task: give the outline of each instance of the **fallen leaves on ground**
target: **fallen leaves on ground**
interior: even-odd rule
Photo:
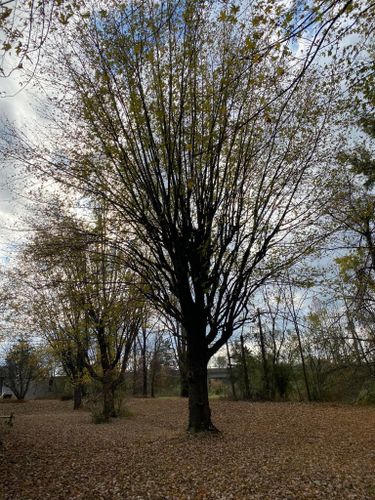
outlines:
[[[40,400],[18,404],[12,403],[0,404],[0,414],[15,413],[14,426],[5,432],[1,422],[3,445],[0,451],[0,498],[5,500],[28,499],[196,499],[375,499],[375,409],[335,405],[237,402],[215,400],[211,402],[214,423],[223,432],[218,436],[195,437],[184,432],[187,421],[187,401],[178,399],[131,399],[127,405],[133,416],[115,420],[108,424],[93,425],[89,412],[71,410],[72,402]]]

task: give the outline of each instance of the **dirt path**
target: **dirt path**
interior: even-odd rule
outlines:
[[[187,436],[184,431],[187,419],[186,401],[171,399],[145,400],[130,400],[128,406],[133,416],[109,424],[95,425],[91,423],[89,414],[83,411],[75,412],[71,411],[71,402],[49,401],[31,401],[24,404],[0,403],[0,415],[15,411],[15,426],[6,433],[0,456],[0,499],[8,499],[169,499],[299,499],[306,498],[337,499],[375,499],[375,408],[361,408],[342,406],[212,401],[214,423],[222,430],[222,436],[214,438],[199,438]]]

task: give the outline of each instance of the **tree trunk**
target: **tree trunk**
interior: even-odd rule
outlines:
[[[299,349],[302,366],[305,385],[308,401],[310,402],[312,401],[312,397],[308,378],[306,365],[305,358],[303,350],[301,337],[300,332],[297,321],[294,321],[295,330],[298,342]]]
[[[232,392],[233,399],[235,399],[236,401],[237,397],[235,387],[235,382],[234,377],[233,370],[230,353],[229,348],[229,344],[227,340],[226,345],[226,349],[228,365]]]
[[[148,393],[148,381],[147,364],[146,355],[147,349],[146,340],[146,334],[144,330],[143,333],[143,338],[142,353],[141,351],[142,357],[142,366],[143,386],[143,397],[147,397]]]
[[[305,359],[299,327],[297,314],[295,310],[292,289],[290,281],[289,280],[290,300],[290,305],[288,308],[292,316],[292,320],[294,325],[295,331],[297,337],[299,352],[301,360],[303,372],[304,381],[308,400],[310,402],[312,401],[312,397],[308,378],[306,366]]]
[[[270,386],[269,373],[267,359],[265,346],[262,326],[260,314],[260,310],[258,308],[257,310],[258,322],[261,350],[263,370],[263,378],[264,386],[263,391],[265,399],[270,399]]]
[[[134,340],[133,347],[133,379],[132,392],[133,396],[135,396],[137,391],[137,352],[136,343]]]
[[[181,327],[182,336],[179,341],[178,354],[178,360],[180,375],[180,396],[186,398],[189,396],[189,383],[188,379],[187,358],[187,351],[186,334],[186,330],[182,325]]]
[[[151,361],[151,367],[150,386],[150,392],[151,398],[155,398],[155,388],[156,368],[156,362],[155,355],[156,357],[155,348],[154,350],[153,357]]]
[[[186,371],[187,370],[184,369],[180,370],[180,397],[187,398],[189,395],[189,383]]]
[[[145,363],[144,362],[143,369],[143,397],[147,397],[148,395],[148,382],[147,371],[147,367]]]
[[[242,333],[241,333],[240,337],[241,351],[242,364],[243,368],[244,386],[245,389],[244,394],[244,399],[249,400],[251,397],[249,378],[245,351],[244,340]]]
[[[80,409],[82,405],[82,385],[78,383],[77,383],[75,384],[74,385],[74,389],[73,396],[74,404],[73,409],[76,410]]]
[[[108,384],[104,383],[103,386],[103,415],[107,421],[110,417],[116,417],[117,415],[115,408],[114,395],[114,389],[111,384]]]
[[[187,354],[188,368],[189,396],[189,419],[188,430],[193,433],[212,431],[218,432],[211,420],[211,413],[208,396],[207,370],[208,356],[205,336],[204,332],[194,331],[188,333],[188,350]]]

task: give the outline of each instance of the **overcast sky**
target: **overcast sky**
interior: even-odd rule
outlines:
[[[14,250],[24,238],[26,225],[21,220],[26,213],[28,201],[26,197],[27,195],[27,179],[19,172],[10,165],[4,162],[4,158],[0,151],[0,235],[0,257],[1,261],[5,261],[14,254]],[[27,88],[22,90],[18,82],[17,76],[13,76],[6,78],[0,78],[0,109],[1,129],[4,133],[8,121],[13,123],[22,130],[28,122],[29,124],[35,116],[31,106],[32,98],[30,91]]]
[[[22,177],[20,173],[9,165],[5,165],[0,151],[0,234],[0,262],[14,254],[14,250],[24,238],[28,228],[22,218],[26,215],[29,202],[27,195],[28,184],[33,179]],[[21,89],[19,82],[19,75],[17,70],[9,78],[0,78],[0,134],[7,120],[14,123],[21,130],[25,129],[26,124],[30,124],[37,117],[32,107],[33,97],[32,93],[36,92],[31,84],[25,89]],[[294,48],[297,56],[304,47],[303,40],[299,40]],[[352,37],[347,37],[344,44],[354,41]]]

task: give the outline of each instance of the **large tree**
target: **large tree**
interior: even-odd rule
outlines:
[[[183,1],[107,3],[107,9],[94,8],[80,20],[49,69],[56,71],[65,92],[61,112],[52,127],[63,132],[57,145],[52,145],[50,137],[44,147],[52,150],[34,154],[30,163],[59,180],[106,202],[114,212],[113,220],[120,220],[132,230],[134,238],[123,242],[134,270],[141,276],[154,305],[180,323],[186,334],[189,389],[189,429],[193,431],[213,430],[207,393],[207,363],[242,323],[244,310],[252,294],[264,281],[307,251],[317,236],[316,226],[319,216],[319,204],[324,203],[322,169],[326,166],[327,154],[321,147],[321,139],[333,108],[334,89],[323,85],[324,66],[313,69],[314,58],[323,44],[332,42],[330,35],[332,27],[352,2],[323,2],[299,25],[300,13],[285,9],[282,2],[249,2],[243,5],[191,0]],[[297,34],[307,26],[313,34],[304,54],[294,46],[292,23],[297,24]],[[329,79],[335,82],[335,74],[331,67]]]

